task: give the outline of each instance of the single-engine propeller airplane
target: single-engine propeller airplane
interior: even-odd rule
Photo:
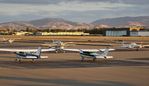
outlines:
[[[96,59],[109,59],[114,57],[112,56],[107,56],[110,50],[111,51],[116,50],[114,49],[110,49],[106,48],[108,49],[63,49],[64,51],[68,51],[79,52],[80,53],[81,61],[84,61],[85,58],[92,58],[94,62]]]
[[[41,52],[51,52],[56,50],[54,49],[43,49],[40,47],[37,49],[12,49],[0,48],[0,51],[10,52],[14,52],[16,55],[16,61],[20,61],[19,62],[23,59],[32,59],[30,60],[35,61],[35,59],[41,59],[48,58],[48,56],[41,56]]]
[[[22,39],[20,38],[4,38],[4,37],[0,39],[1,42],[6,42],[12,44],[14,41]]]
[[[107,56],[110,50],[111,51],[116,50],[114,49],[108,49],[110,48],[102,49],[71,49],[65,48],[63,47],[69,44],[72,44],[74,42],[68,42],[64,43],[60,41],[53,41],[53,44],[57,44],[52,47],[49,47],[56,50],[56,52],[60,52],[58,51],[65,52],[65,51],[72,52],[79,52],[80,53],[81,61],[84,61],[85,58],[92,58],[94,62],[96,59],[109,59],[114,57],[112,56]],[[44,46],[51,46],[51,44],[41,44]]]
[[[56,49],[55,50],[56,53],[61,52],[66,52],[62,50],[65,49],[63,48],[70,46],[72,46],[73,42],[64,42],[57,40],[52,40],[52,43],[49,43],[41,44],[42,46],[46,46],[52,49]]]

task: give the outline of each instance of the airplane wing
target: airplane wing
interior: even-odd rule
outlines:
[[[79,52],[81,51],[79,50],[86,51],[94,52],[101,51],[105,51],[107,49],[65,49],[65,48],[62,50],[66,51]],[[109,51],[112,51],[116,49],[114,49],[109,49]]]
[[[80,49],[62,49],[65,51],[69,51],[76,52],[80,52]]]
[[[74,44],[74,42],[65,42],[64,45],[70,44]]]
[[[113,48],[107,50],[111,51],[114,51],[116,49],[111,49]],[[105,51],[107,49],[98,49],[101,51]]]
[[[0,48],[0,51],[13,52],[36,52],[38,50],[36,49],[11,49],[7,48],[9,49],[5,48]],[[46,52],[55,51],[55,49],[42,49],[41,52]]]
[[[143,45],[143,48],[149,48],[149,45]]]
[[[41,46],[52,47],[57,46],[57,44],[53,44],[51,43],[49,44],[41,44]]]
[[[101,43],[103,44],[95,43],[78,43],[75,45],[82,45],[86,46],[84,45],[89,46],[87,45],[92,46],[112,46],[112,44],[105,44]]]
[[[42,49],[41,52],[49,52],[56,51],[56,49],[50,48],[48,49]]]

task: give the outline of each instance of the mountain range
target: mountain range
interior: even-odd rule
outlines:
[[[127,27],[131,25],[136,25],[149,27],[149,16],[140,16],[136,17],[124,17],[112,18],[100,19],[88,24],[86,23],[81,23],[70,21],[60,18],[47,18],[35,20],[27,21],[16,21],[12,22],[0,23],[0,29],[11,29],[20,30],[28,28],[35,29],[91,29],[97,26],[100,27]]]
[[[103,24],[115,27],[120,27],[132,25],[147,26],[149,26],[149,16],[140,16],[136,17],[123,17],[113,18],[109,18],[97,20],[91,23],[94,24],[96,25],[97,24]]]

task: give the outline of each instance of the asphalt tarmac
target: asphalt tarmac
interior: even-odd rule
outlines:
[[[99,59],[95,62],[92,61],[92,59],[87,59],[83,62],[80,61],[80,57],[79,53],[65,52],[67,53],[58,53],[52,52],[53,53],[46,52],[48,53],[42,53],[42,55],[46,55],[50,58],[46,59],[41,59],[37,60],[33,63],[29,60],[24,59],[21,63],[13,61],[15,60],[15,55],[14,53],[6,52],[0,52],[0,85],[3,86],[148,86],[149,84],[148,79],[149,81],[149,50],[147,49],[143,49],[138,51],[134,50],[114,51],[108,54],[114,56],[114,58],[109,60],[103,60]],[[1,42],[0,45],[1,48],[38,48],[45,41],[40,41],[36,43],[36,42],[27,41],[25,42],[14,42],[13,44],[5,43]],[[77,46],[67,47],[70,48],[80,48],[93,49],[95,48],[98,49],[107,47],[105,46],[78,45],[75,45]],[[116,46],[112,47],[113,48]],[[42,47],[45,48],[47,47]]]

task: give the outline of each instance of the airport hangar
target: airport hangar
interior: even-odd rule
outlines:
[[[104,34],[102,35],[107,36],[149,36],[149,29],[143,28],[135,28],[129,27],[131,28],[109,28],[105,29]]]

